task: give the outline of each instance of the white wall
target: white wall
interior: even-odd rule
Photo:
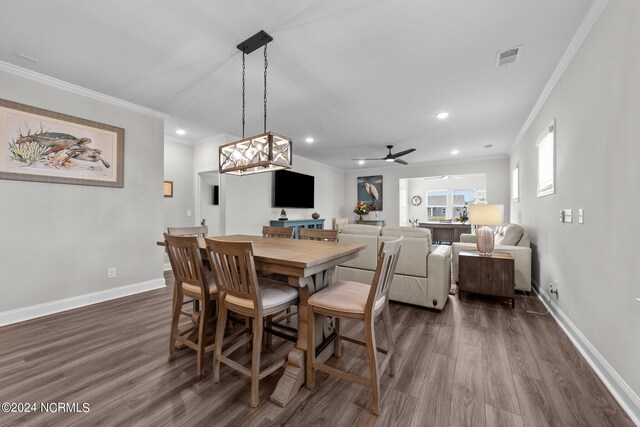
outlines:
[[[357,177],[383,174],[384,211],[378,212],[379,219],[384,219],[386,225],[396,226],[400,224],[399,211],[399,183],[401,178],[412,178],[445,175],[486,174],[487,202],[493,204],[505,204],[505,218],[509,218],[509,159],[505,157],[491,159],[430,164],[412,166],[392,165],[388,167],[379,169],[371,168],[364,168],[347,172],[344,180],[345,184],[344,199],[345,212],[352,223],[357,217],[352,211],[357,201]]]
[[[0,313],[7,311],[161,278],[163,251],[155,245],[163,230],[163,120],[147,115],[11,74],[0,70],[0,97],[9,100],[125,128],[125,144],[124,188],[114,188],[0,180],[0,294]],[[107,279],[107,267],[117,267],[117,278]]]
[[[218,185],[219,187],[219,177],[217,172],[204,172],[199,174],[201,179],[200,188],[200,208],[199,215],[196,219],[199,224],[202,219],[206,219],[206,224],[208,228],[208,233],[213,236],[221,234],[220,225],[220,205],[213,205],[213,186]]]
[[[521,143],[514,148],[510,160],[512,168],[520,164],[520,201],[511,204],[512,221],[523,224],[534,244],[533,276],[545,289],[552,280],[559,280],[559,296],[554,298],[560,308],[638,396],[640,391],[640,303],[634,300],[640,296],[637,265],[638,260],[636,218],[640,208],[640,199],[637,195],[640,181],[640,37],[640,2],[629,0],[610,1],[527,131]],[[556,194],[536,198],[536,139],[555,117],[557,121],[556,144]],[[574,222],[566,225],[559,222],[560,209],[573,209]],[[577,224],[577,211],[580,207],[585,211],[585,224]]]
[[[263,225],[268,225],[270,220],[279,218],[280,210],[272,207],[272,173],[264,173],[248,176],[240,176],[224,175],[220,176],[221,206],[225,234],[260,234]],[[325,219],[325,227],[329,228],[333,227],[333,219],[344,215],[344,171],[298,156],[294,155],[292,171],[315,176],[315,209],[287,209],[288,219],[311,219],[311,214],[315,211],[321,214],[321,218]],[[218,170],[218,145],[238,139],[234,136],[222,134],[213,136],[198,143],[194,148],[194,171]]]
[[[164,198],[164,221],[165,227],[186,227],[196,225],[194,198],[193,155],[193,146],[177,142],[165,137],[164,144],[164,179],[173,181],[173,197]],[[191,210],[193,216],[187,217],[187,210]]]

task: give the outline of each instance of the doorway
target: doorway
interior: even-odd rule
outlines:
[[[221,208],[222,204],[222,192],[219,174],[217,170],[197,171],[196,178],[196,221],[207,226],[209,236],[215,236],[224,235],[224,213]]]

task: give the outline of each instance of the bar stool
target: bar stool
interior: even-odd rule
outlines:
[[[379,415],[380,374],[390,365],[390,377],[395,375],[394,340],[388,304],[388,293],[395,271],[401,246],[400,239],[382,243],[378,255],[377,266],[371,286],[362,283],[347,281],[339,281],[312,295],[308,300],[306,370],[307,385],[311,389],[315,388],[315,369],[343,379],[370,387],[372,391],[372,412]],[[315,361],[315,314],[335,317],[336,336],[335,353],[337,357],[341,357],[341,340],[343,340],[366,347],[369,372],[369,377],[355,375]],[[340,335],[340,318],[359,320],[364,322],[365,342]],[[388,350],[377,348],[374,327],[375,319],[382,314],[388,344]],[[386,355],[379,368],[376,350]]]
[[[206,347],[206,338],[209,331],[208,323],[213,312],[212,302],[216,302],[218,294],[216,284],[208,279],[203,264],[196,236],[174,236],[164,233],[165,246],[175,278],[174,285],[172,314],[169,349],[169,360],[175,360],[176,341],[195,351],[197,356],[197,376],[202,378],[204,370],[203,362],[206,355],[213,353],[213,345]],[[182,311],[185,296],[191,298],[199,303],[200,310],[191,313]],[[179,329],[180,316],[190,317],[193,324],[188,327]],[[197,337],[193,337],[193,332],[197,330]]]
[[[260,371],[260,361],[265,319],[290,307],[298,304],[298,292],[296,288],[268,279],[258,279],[255,267],[252,242],[232,242],[207,238],[206,242],[208,255],[214,271],[221,295],[220,300],[218,322],[216,330],[214,369],[214,382],[219,383],[220,364],[222,363],[251,378],[251,394],[250,407],[257,407],[259,403],[259,380],[269,375],[285,364],[286,358],[278,361]],[[251,335],[238,339],[245,331],[241,330],[227,339],[234,343],[223,352],[222,350],[228,310],[251,319],[253,324]],[[228,358],[231,353],[253,340],[251,370]]]

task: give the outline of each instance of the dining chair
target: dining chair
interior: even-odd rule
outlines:
[[[311,229],[305,228],[301,228],[299,232],[300,239],[311,240],[325,241],[336,242],[338,239],[338,230]]]
[[[277,227],[263,226],[262,233],[263,237],[282,238],[294,238],[294,228],[290,227]]]
[[[168,227],[166,232],[170,235],[177,236],[187,236],[206,237],[208,233],[208,226],[194,226],[192,227]]]
[[[206,243],[208,255],[221,293],[216,332],[214,366],[214,382],[218,383],[220,379],[220,364],[222,363],[251,378],[251,393],[250,406],[256,408],[259,403],[259,380],[265,378],[285,364],[286,358],[277,361],[268,367],[260,370],[260,361],[265,319],[298,304],[298,292],[296,288],[270,279],[258,279],[255,266],[253,242],[232,242],[207,238]],[[246,331],[242,329],[227,338],[232,344],[223,351],[223,343],[228,311],[244,316],[252,320],[252,333],[240,338]],[[229,357],[233,352],[252,341],[252,361],[250,370]]]
[[[384,372],[387,366],[390,366],[389,376],[395,376],[394,340],[389,309],[389,290],[395,271],[401,247],[401,239],[383,242],[378,253],[377,266],[371,285],[348,281],[338,281],[314,294],[308,299],[306,369],[306,380],[309,388],[315,388],[315,369],[340,378],[370,387],[372,391],[372,412],[379,415],[380,385],[380,374]],[[335,357],[342,357],[342,340],[366,347],[369,376],[358,376],[315,361],[315,318],[317,314],[334,317],[335,336]],[[364,342],[348,337],[341,336],[340,322],[343,318],[364,321]],[[387,350],[376,347],[374,323],[376,318],[382,314],[387,342]],[[378,365],[377,350],[386,355],[385,359]]]
[[[175,359],[176,341],[197,352],[197,376],[202,378],[204,371],[203,362],[206,356],[214,351],[213,344],[207,348],[206,344],[207,336],[210,331],[209,322],[214,311],[212,306],[217,301],[218,290],[214,281],[208,279],[202,260],[196,236],[174,236],[164,233],[165,245],[175,278],[174,283],[171,326],[170,331],[169,356],[170,361]],[[186,312],[182,310],[185,296],[199,302],[200,311]],[[179,328],[180,316],[190,317],[192,324],[187,327]],[[197,329],[197,336],[193,336]]]
[[[343,226],[348,224],[348,218],[335,218],[334,223],[334,229],[340,231],[340,230]]]

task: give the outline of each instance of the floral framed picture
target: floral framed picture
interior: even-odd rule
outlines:
[[[109,125],[22,104],[6,100],[0,99],[0,179],[123,188],[124,184],[124,129]]]

